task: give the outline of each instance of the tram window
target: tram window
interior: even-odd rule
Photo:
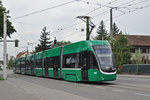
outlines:
[[[28,63],[27,67],[29,68],[30,63],[28,59]]]
[[[45,58],[44,61],[44,67],[47,68],[48,68],[49,64],[48,63],[48,58]]]
[[[30,68],[30,61],[28,61],[27,68]]]
[[[31,69],[31,61],[29,61],[29,66]]]
[[[79,53],[79,58],[78,67],[81,68],[82,64],[82,53]]]
[[[31,62],[31,68],[35,67],[34,66],[34,62],[32,60]]]
[[[26,60],[26,67],[28,67],[28,60]]]
[[[69,58],[66,58],[66,63],[68,66],[71,62],[71,57],[67,57]]]
[[[48,68],[53,67],[49,64],[51,63],[51,58],[47,58],[47,64]]]
[[[49,58],[45,58],[46,62],[45,63],[45,67],[48,67],[46,68],[50,67],[49,60]]]
[[[34,67],[38,68],[39,64],[38,66],[38,60],[36,60],[36,66]]]
[[[46,68],[50,67],[49,63],[49,59],[51,58],[45,58],[44,62],[45,60],[44,67]]]
[[[42,59],[40,59],[39,62],[39,68],[43,67],[42,66]]]
[[[78,66],[77,58],[77,54],[70,54],[68,55],[64,55],[64,62],[63,60],[64,64],[63,62],[65,68],[77,68]]]
[[[28,66],[30,69],[31,65],[31,61],[30,60]]]
[[[98,65],[95,57],[93,53],[91,51],[90,56],[90,68],[95,69],[99,68],[98,67]]]
[[[41,68],[42,66],[42,59],[38,59],[37,61],[36,59],[36,66],[34,67],[38,68]]]
[[[45,65],[49,68],[59,67],[59,64],[60,60],[59,56],[55,57],[52,57],[46,58],[45,63]]]
[[[20,61],[20,67],[22,67],[22,61]]]
[[[38,68],[38,63],[36,59],[35,62],[35,68]]]
[[[84,66],[86,66],[87,69],[89,66],[90,61],[89,57],[90,59],[89,51],[85,51],[80,53],[79,54],[79,65],[78,65],[80,68]]]
[[[48,68],[50,67],[50,58],[46,58],[46,60],[45,64],[46,62],[45,67]]]
[[[23,60],[21,63],[21,67],[25,68],[23,67],[25,67],[25,62]]]
[[[27,62],[27,68],[30,68],[31,66],[31,61],[29,59]]]
[[[49,63],[51,69],[52,68],[54,67],[54,58],[49,58],[50,65]]]
[[[82,61],[83,65],[86,65],[87,63],[87,56],[85,52],[83,52],[82,57]]]

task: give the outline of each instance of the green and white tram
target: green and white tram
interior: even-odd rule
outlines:
[[[21,58],[16,59],[14,65],[14,69],[18,69],[22,70],[22,68],[26,68],[25,71],[26,74],[31,73],[28,75],[42,76],[44,77],[59,78],[70,81],[77,81],[75,82],[82,81],[111,81],[116,80],[116,70],[113,57],[112,51],[110,45],[108,41],[102,41],[94,40],[96,41],[89,40],[87,41],[82,41],[63,46],[64,47],[58,47],[41,52],[39,52],[33,55],[28,56],[25,58],[25,63],[18,68],[17,61],[19,62]],[[20,67],[24,65],[26,67]],[[30,59],[30,63],[28,63],[29,61]]]

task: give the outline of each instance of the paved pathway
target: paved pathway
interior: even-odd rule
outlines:
[[[133,100],[150,100],[150,76],[146,75],[118,75],[117,79],[116,81],[106,82],[83,83],[68,82],[66,81],[53,79],[47,78],[43,78],[32,76],[15,74],[11,74],[11,70],[9,76],[8,74],[8,79],[4,81],[0,81],[0,100],[90,100],[128,100],[126,99]]]
[[[11,78],[11,75],[12,71],[9,71],[8,78],[6,79],[8,80],[0,81],[0,100],[51,100],[49,99],[54,100],[90,100],[88,99],[87,98],[76,95],[62,91],[50,88],[47,88],[43,86],[29,82],[19,79],[13,78]]]

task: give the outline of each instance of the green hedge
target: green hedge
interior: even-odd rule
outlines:
[[[123,73],[138,74],[150,74],[150,64],[124,64],[122,70]]]
[[[4,80],[1,76],[0,79],[0,80]]]

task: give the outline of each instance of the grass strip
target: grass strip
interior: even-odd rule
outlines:
[[[0,79],[0,80],[4,80],[1,76]]]

